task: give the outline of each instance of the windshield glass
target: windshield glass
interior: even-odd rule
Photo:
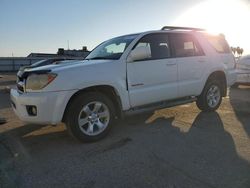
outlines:
[[[94,59],[112,59],[116,60],[119,59],[128,46],[138,35],[136,34],[132,35],[128,35],[111,39],[102,43],[93,50],[86,58],[87,60]]]

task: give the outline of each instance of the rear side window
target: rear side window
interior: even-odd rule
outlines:
[[[195,40],[193,36],[189,34],[177,33],[175,34],[171,34],[171,42],[173,45],[174,50],[176,58],[177,57],[187,57],[196,56],[200,56],[204,55],[204,53],[197,41]]]
[[[168,58],[170,57],[170,47],[169,43],[168,36],[167,34],[150,34],[141,38],[137,44],[136,44],[135,48],[142,46],[148,47],[151,52],[151,58],[144,60],[152,60]]]
[[[220,36],[215,36],[209,35],[208,34],[207,39],[214,49],[219,53],[231,53],[230,48],[225,39],[224,36],[218,35]]]

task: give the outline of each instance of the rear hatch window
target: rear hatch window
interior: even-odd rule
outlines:
[[[220,58],[222,63],[225,65],[226,65],[226,69],[235,69],[236,64],[235,61],[234,55],[233,55],[229,46],[226,40],[224,35],[222,34],[218,35],[206,35],[206,37],[208,41],[218,54]]]
[[[231,53],[230,47],[229,46],[226,40],[225,39],[224,35],[207,35],[206,37],[209,42],[215,50],[219,53]]]

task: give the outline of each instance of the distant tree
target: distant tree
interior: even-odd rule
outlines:
[[[235,47],[231,47],[231,49],[234,55],[235,55],[236,51],[236,48]]]
[[[241,50],[239,46],[236,48],[236,51],[238,55],[239,57],[240,55]]]
[[[244,51],[243,47],[242,49],[241,47],[240,52],[241,57]]]
[[[236,47],[231,47],[231,49],[234,55],[236,56],[237,53],[237,57],[243,56],[242,55],[244,51],[244,49],[239,47],[240,46]]]

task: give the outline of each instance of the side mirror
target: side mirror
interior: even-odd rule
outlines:
[[[139,60],[143,60],[149,58],[151,58],[151,52],[149,47],[147,46],[139,46],[141,47],[136,47],[135,49],[131,51],[128,57],[128,62],[138,61]]]

